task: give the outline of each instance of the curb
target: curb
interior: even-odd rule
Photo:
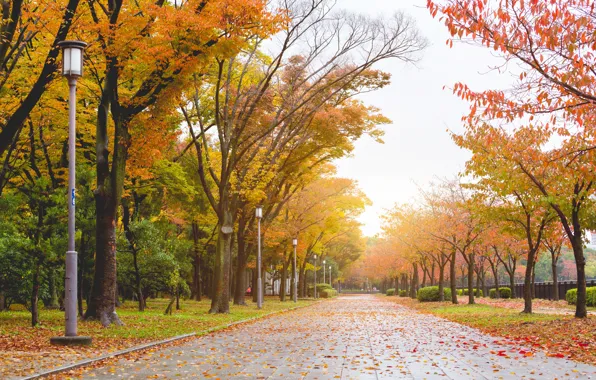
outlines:
[[[200,337],[238,325],[251,322],[271,316],[311,306],[324,301],[319,300],[307,305],[298,306],[282,310],[275,311],[259,316],[237,321],[231,323],[210,328],[204,331],[190,333],[169,338],[155,342],[151,342],[125,349],[102,355],[98,357],[83,360],[72,364],[68,364],[52,369],[24,377],[18,378],[18,380],[28,380],[37,379],[86,366],[103,360],[113,358],[127,354],[144,350],[187,338],[192,337]]]

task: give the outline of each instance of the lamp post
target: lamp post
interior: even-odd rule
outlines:
[[[258,309],[262,309],[263,297],[262,290],[261,267],[261,228],[262,210],[262,206],[257,206],[256,208],[255,215],[258,221],[258,247],[257,270],[258,275],[257,286],[257,305]]]
[[[332,278],[331,265],[329,265],[329,272],[330,284],[332,287],[333,289]]]
[[[65,336],[53,337],[49,340],[52,344],[65,345],[90,345],[92,340],[90,336],[77,336],[77,277],[78,273],[77,266],[77,253],[75,249],[75,215],[76,157],[75,153],[76,145],[76,89],[77,79],[83,76],[83,51],[88,44],[81,41],[63,41],[57,44],[63,50],[63,58],[62,75],[67,78],[69,87],[69,142],[68,155],[69,167],[68,190],[68,243],[65,264],[65,297],[64,301],[65,309]]]
[[[297,237],[292,240],[293,248],[294,248],[293,267],[293,300],[296,304],[297,300],[297,280],[296,275],[297,277],[296,268],[297,270],[296,261],[296,253],[298,241]]]
[[[323,268],[324,279],[323,283],[326,283],[326,260],[323,260],[323,264],[322,268]]]
[[[317,256],[318,255],[314,254],[314,297],[316,300],[317,296],[317,291],[316,287],[317,283],[316,278],[316,272],[317,274],[316,265]]]

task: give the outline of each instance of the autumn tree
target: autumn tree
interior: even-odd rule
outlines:
[[[464,84],[456,84],[453,91],[471,103],[470,112],[463,120],[474,129],[488,122],[520,122],[526,126],[523,131],[525,138],[516,139],[518,144],[530,144],[530,149],[516,149],[513,144],[505,145],[504,157],[527,177],[530,182],[545,198],[558,217],[573,249],[578,279],[578,299],[575,317],[584,318],[587,314],[585,303],[585,260],[582,241],[586,223],[586,215],[594,188],[593,168],[594,120],[591,108],[594,99],[594,46],[592,42],[595,28],[592,2],[582,0],[541,2],[537,1],[506,1],[498,4],[485,1],[452,0],[443,2],[429,0],[427,4],[432,16],[439,14],[452,36],[492,48],[503,58],[505,64],[512,62],[518,63],[522,69],[518,82],[508,91],[496,90],[476,92]],[[484,148],[498,146],[493,133],[484,133],[491,141],[484,141]],[[561,138],[561,143],[551,149],[544,149],[545,143]]]

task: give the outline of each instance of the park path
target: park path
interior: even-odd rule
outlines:
[[[230,379],[237,378],[272,379],[277,378],[300,379],[559,379],[596,379],[596,367],[557,358],[549,358],[539,352],[528,358],[524,350],[510,342],[485,335],[477,330],[412,310],[372,295],[344,296],[287,313],[280,314],[192,340],[181,345],[154,351],[136,359],[125,359],[87,373],[82,376],[97,378],[211,378]]]

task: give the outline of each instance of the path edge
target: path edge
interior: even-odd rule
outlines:
[[[323,301],[319,300],[307,305],[298,306],[282,310],[275,311],[259,316],[249,318],[213,327],[207,330],[180,335],[157,341],[143,344],[99,356],[94,358],[82,360],[74,363],[65,365],[24,377],[16,378],[19,380],[27,380],[38,379],[79,368],[104,360],[113,358],[127,354],[144,350],[156,347],[191,337],[199,337],[211,334],[237,325],[251,322],[278,314],[289,312],[314,305]]]

